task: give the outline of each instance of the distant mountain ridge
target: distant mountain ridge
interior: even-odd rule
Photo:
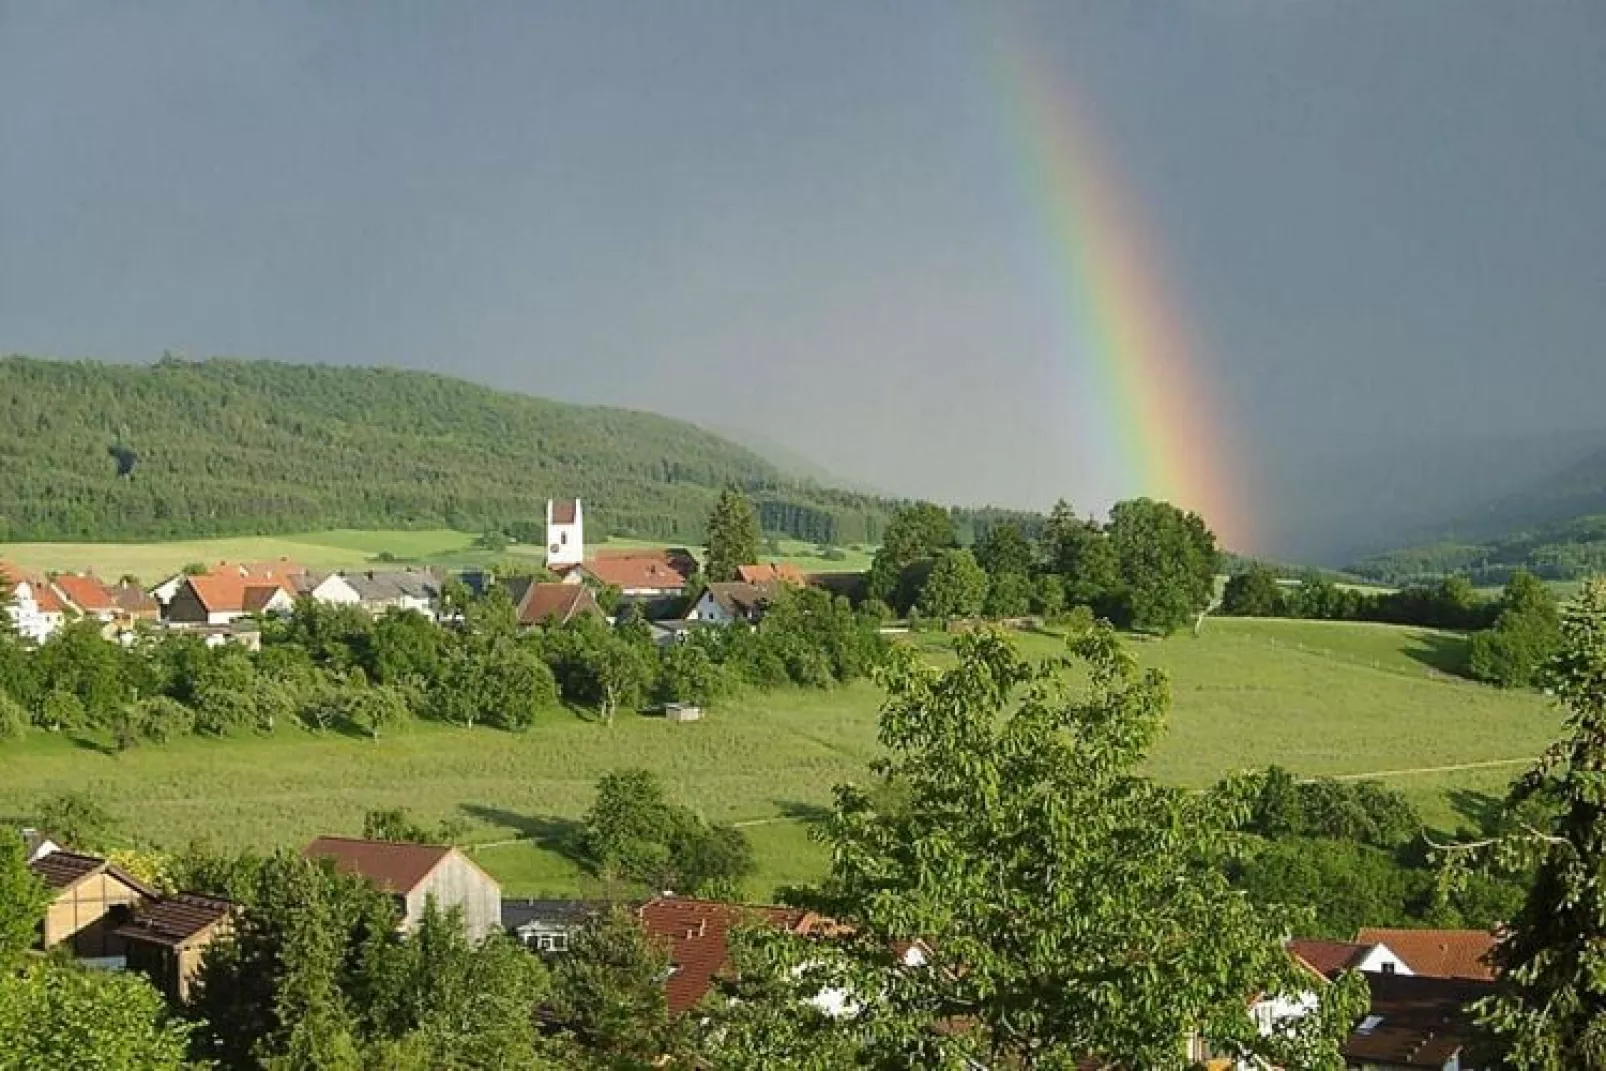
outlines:
[[[821,543],[874,543],[895,502],[794,477],[752,451],[693,425],[646,412],[568,404],[491,389],[429,372],[219,359],[131,365],[8,357],[0,366],[0,540],[149,539],[210,535],[271,534],[319,528],[448,527],[471,531],[540,521],[547,497],[581,496],[596,531],[691,542],[701,540],[707,514],[721,486],[737,484],[755,499],[767,530]]]

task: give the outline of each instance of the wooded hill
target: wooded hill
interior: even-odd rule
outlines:
[[[1398,585],[1429,581],[1445,575],[1465,575],[1481,587],[1503,584],[1519,569],[1525,569],[1544,579],[1561,581],[1581,579],[1606,572],[1606,514],[1595,514],[1546,525],[1488,542],[1444,541],[1372,556],[1350,566],[1349,572],[1380,582]]]
[[[819,543],[874,543],[894,502],[799,481],[750,451],[690,424],[643,412],[568,404],[494,390],[426,372],[214,359],[196,362],[166,358],[150,366],[9,358],[0,359],[0,541],[89,539],[136,540],[212,535],[263,534],[337,527],[440,527],[539,532],[548,496],[578,496],[585,500],[589,532],[697,542],[719,488],[733,482],[753,496],[767,531]]]

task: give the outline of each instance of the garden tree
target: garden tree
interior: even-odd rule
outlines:
[[[736,580],[738,566],[754,564],[758,561],[762,539],[759,518],[747,496],[735,487],[725,487],[716,501],[707,521],[707,552],[704,572],[709,581],[718,582]]]
[[[68,848],[84,852],[104,852],[110,847],[115,835],[115,821],[105,808],[93,797],[83,792],[71,791],[42,800],[34,810],[34,824]]]
[[[325,603],[306,595],[296,599],[292,613],[286,618],[270,618],[264,625],[264,643],[292,644],[304,650],[317,666],[343,671],[352,668],[360,654],[367,648],[374,625],[372,617],[360,607]]]
[[[663,980],[671,969],[669,951],[652,940],[629,909],[621,905],[589,923],[571,939],[569,952],[553,961],[551,990],[542,1016],[559,1028],[564,1049],[564,1066],[599,1071],[650,1071],[657,1068],[684,1066],[680,1061],[687,1048],[687,1020],[672,1018],[668,1011]]]
[[[660,654],[658,680],[656,690],[657,698],[664,702],[676,702],[707,706],[730,692],[732,683],[730,672],[710,654],[709,643],[701,642],[695,634],[687,640],[668,645]]]
[[[418,611],[393,609],[380,616],[375,622],[368,640],[368,651],[363,665],[370,679],[382,684],[395,684],[413,680],[428,681],[437,670],[441,659],[442,629]]]
[[[1222,614],[1240,617],[1280,617],[1285,613],[1285,595],[1276,575],[1262,564],[1254,563],[1247,569],[1230,577],[1223,592]]]
[[[0,690],[0,741],[10,740],[20,738],[26,731],[29,720],[26,709],[8,693]]]
[[[940,553],[921,590],[917,605],[923,615],[940,620],[980,616],[988,591],[988,576],[977,563],[969,549],[956,549]]]
[[[1168,634],[1209,605],[1213,595],[1218,556],[1215,538],[1197,513],[1185,512],[1168,503],[1142,498],[1118,503],[1112,508],[1107,537],[1119,564],[1124,593],[1125,618],[1134,627]]]
[[[1532,866],[1536,873],[1521,911],[1504,928],[1492,957],[1500,972],[1500,993],[1480,1003],[1480,1022],[1502,1039],[1510,1066],[1535,1069],[1606,1069],[1606,795],[1601,787],[1606,781],[1606,580],[1594,580],[1562,611],[1562,649],[1547,672],[1546,681],[1565,709],[1567,736],[1549,748],[1539,763],[1515,784],[1508,802],[1513,810],[1537,803],[1545,817],[1492,842],[1464,846],[1453,854],[1505,869]]]
[[[1105,531],[1093,521],[1079,518],[1064,500],[1059,500],[1044,527],[1041,554],[1048,572],[1060,577],[1065,605],[1090,606],[1101,616],[1114,617],[1122,586],[1120,563]]]
[[[1507,582],[1493,628],[1476,633],[1471,638],[1468,667],[1475,678],[1509,687],[1527,687],[1536,683],[1541,670],[1560,648],[1562,638],[1559,607],[1555,596],[1548,586],[1525,570],[1519,570]]]
[[[993,583],[1006,576],[1029,577],[1035,570],[1035,552],[1030,542],[1024,537],[1016,524],[1006,522],[993,527],[973,548],[975,559]]]
[[[1032,608],[1033,585],[1030,577],[1020,573],[1005,573],[996,577],[989,583],[984,608],[985,615],[992,618],[1017,618],[1026,615]]]
[[[17,835],[0,836],[0,978],[10,974],[17,966],[34,941],[37,927],[52,897],[49,889],[29,870],[22,840]]]
[[[1243,889],[1258,905],[1297,904],[1311,909],[1313,918],[1300,935],[1349,940],[1361,926],[1409,925],[1418,920],[1434,894],[1431,872],[1409,870],[1399,865],[1389,852],[1355,841],[1288,836],[1256,846],[1230,865],[1227,872],[1234,886]]]
[[[603,723],[611,723],[619,708],[632,709],[639,705],[654,682],[658,669],[653,648],[615,631],[589,615],[581,615],[560,626],[547,630],[540,642],[541,651],[565,700],[595,707]]]
[[[497,933],[476,946],[467,938],[460,909],[442,911],[431,897],[414,931],[404,940],[378,940],[369,942],[361,968],[363,1031],[370,1037],[368,1065],[398,1070],[493,1069],[500,1071],[532,1071],[558,1067],[542,1053],[547,1047],[537,1033],[534,1010],[547,993],[547,968],[512,938]]]
[[[1138,772],[1162,726],[1169,699],[1163,674],[1137,671],[1134,658],[1106,625],[1071,638],[1069,660],[1030,665],[997,633],[959,637],[957,666],[941,673],[907,654],[888,675],[879,739],[890,755],[873,766],[878,791],[840,786],[834,813],[822,827],[833,865],[817,903],[847,929],[833,941],[801,941],[787,934],[755,932],[743,967],[792,999],[775,1001],[775,1017],[800,1014],[800,1003],[829,986],[845,993],[859,1012],[830,1021],[857,1049],[859,1067],[960,1067],[966,1059],[997,1067],[1070,1068],[1089,1056],[1145,1068],[1185,1068],[1190,1035],[1232,1055],[1253,1053],[1301,1068],[1342,1068],[1337,1045],[1365,1004],[1353,976],[1322,992],[1323,1013],[1303,1020],[1289,1036],[1261,1037],[1245,1010],[1256,994],[1294,995],[1310,987],[1281,945],[1302,921],[1295,910],[1253,906],[1229,888],[1218,866],[1243,808],[1230,797],[1162,786]],[[929,961],[923,970],[897,970],[897,941],[924,940]]]
[[[555,705],[558,687],[551,670],[535,650],[507,635],[485,636],[464,632],[449,641],[431,695],[430,707],[438,719],[470,727],[480,721],[506,729],[522,729],[531,725],[541,710]]]
[[[194,713],[180,702],[165,695],[154,695],[137,700],[131,706],[131,719],[136,730],[140,736],[158,743],[165,743],[175,737],[189,734],[194,728]]]
[[[711,825],[687,808],[669,802],[657,777],[645,769],[615,771],[599,779],[595,803],[583,818],[583,846],[596,871],[606,876],[619,875],[657,889],[675,889],[696,895],[735,895],[739,882],[754,871],[753,854],[744,834],[733,827]]]
[[[427,828],[415,820],[406,808],[387,808],[365,811],[362,838],[371,840],[431,845],[452,844],[462,832],[461,825],[451,821],[444,821],[434,828]]]
[[[60,1068],[78,1071],[179,1071],[185,1067],[187,1025],[171,1020],[163,996],[139,974],[85,969],[73,964],[42,960],[0,975],[0,1071],[37,1071]]]
[[[404,722],[411,713],[406,697],[399,689],[382,685],[353,688],[348,694],[346,715],[352,723],[367,731],[372,739],[377,741],[383,729]],[[544,678],[547,684],[545,696],[548,703],[555,697],[549,671],[534,655],[525,655],[526,669],[532,682]],[[517,703],[501,710],[500,716],[505,719],[510,713],[514,719],[528,716],[533,721],[533,711],[540,706]],[[520,722],[496,721],[501,727],[518,728],[527,725],[528,721]],[[511,687],[519,686],[516,677]]]
[[[935,557],[938,552],[955,546],[952,518],[946,510],[927,502],[920,502],[898,510],[889,521],[869,571],[866,594],[867,598],[884,602],[900,610],[906,610],[919,590],[905,576],[918,563]]]
[[[139,662],[100,635],[101,622],[84,617],[57,630],[36,652],[36,672],[42,688],[47,692],[71,694],[83,711],[78,724],[106,726],[120,705],[133,697],[131,685],[138,682]]]

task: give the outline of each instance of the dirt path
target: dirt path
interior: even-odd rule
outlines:
[[[1347,774],[1331,775],[1330,780],[1343,781],[1369,780],[1400,776],[1454,772],[1532,764],[1536,757],[1517,758],[1427,767],[1406,768]],[[1306,777],[1305,781],[1315,780]]]

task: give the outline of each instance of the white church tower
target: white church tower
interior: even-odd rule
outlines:
[[[547,550],[547,564],[548,568],[567,567],[581,564],[584,559],[585,545],[583,527],[582,505],[579,499],[549,499],[547,503],[546,524]]]

